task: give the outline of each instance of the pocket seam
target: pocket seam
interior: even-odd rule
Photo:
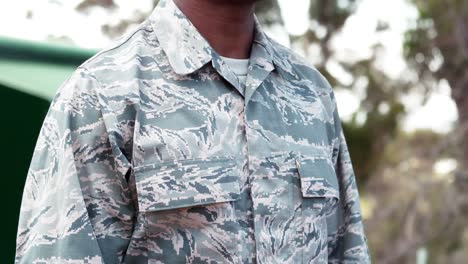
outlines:
[[[230,161],[234,161],[238,158],[237,157],[232,155],[230,156],[217,156],[205,158],[198,157],[200,158],[178,159],[172,159],[164,160],[150,164],[135,166],[133,168],[134,172],[140,172],[145,171],[149,169],[157,169],[161,167],[161,166],[170,165],[187,165],[193,162],[194,163],[203,161],[206,162],[217,162]]]
[[[233,180],[226,182],[218,181],[232,177],[238,176],[239,169],[238,164],[233,156],[218,156],[213,158],[198,158],[182,160],[173,160],[165,162],[146,165],[135,171],[135,176],[139,208],[139,212],[148,212],[161,211],[194,206],[211,204],[234,201],[240,199],[240,184],[238,179]],[[186,166],[190,167],[192,164],[195,168],[190,176],[182,177],[178,175],[171,176],[169,171],[169,179],[158,178],[158,176],[162,177],[164,172],[176,167],[185,175]],[[174,190],[174,197],[164,193],[171,191],[167,184],[174,184],[174,186],[182,188]],[[198,183],[205,189],[210,191],[199,190],[192,185]],[[215,166],[226,171],[216,172],[212,171]],[[149,175],[144,175],[144,173],[153,173],[152,170],[159,170],[159,171]],[[214,166],[210,165],[211,163],[220,164]],[[197,182],[198,178],[205,181]],[[206,166],[197,167],[197,164]],[[142,184],[146,179],[146,185]],[[161,173],[161,175],[156,175],[156,173]],[[185,192],[188,195],[184,196]]]

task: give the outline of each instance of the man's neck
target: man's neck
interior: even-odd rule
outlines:
[[[244,59],[249,57],[254,35],[254,1],[231,1],[209,0],[174,0],[175,3],[190,20],[201,34],[208,42],[221,56]]]

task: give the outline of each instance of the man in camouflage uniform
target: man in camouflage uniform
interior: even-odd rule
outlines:
[[[244,85],[173,0],[162,0],[150,16],[133,31],[83,63],[59,89],[44,120],[31,162],[23,197],[17,240],[16,263],[370,263],[366,237],[363,230],[358,191],[332,88],[322,74],[303,58],[265,35],[255,15],[247,80]]]

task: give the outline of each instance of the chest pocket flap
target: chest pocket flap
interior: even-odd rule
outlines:
[[[339,198],[339,183],[333,166],[327,157],[318,157],[314,156],[312,157],[301,157],[296,159],[296,163],[300,179],[302,196],[305,197],[317,197],[315,198],[326,197],[335,198],[336,202]]]
[[[194,159],[166,161],[155,164],[141,166],[134,169],[136,182],[139,210],[145,212],[164,210],[184,207],[222,202],[234,201],[240,199],[240,190],[239,177],[241,172],[237,160],[233,157],[216,157],[205,159]]]

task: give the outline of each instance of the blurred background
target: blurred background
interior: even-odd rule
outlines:
[[[359,186],[365,226],[374,263],[468,263],[468,0],[263,0],[257,4],[257,14],[269,35],[309,59],[328,79],[334,87]],[[24,181],[40,127],[51,100],[60,84],[84,61],[110,42],[129,31],[147,17],[157,3],[153,0],[17,0],[0,2],[0,88],[2,128],[0,134],[1,141],[4,184],[1,201],[4,205],[2,258],[13,260],[18,215]]]

